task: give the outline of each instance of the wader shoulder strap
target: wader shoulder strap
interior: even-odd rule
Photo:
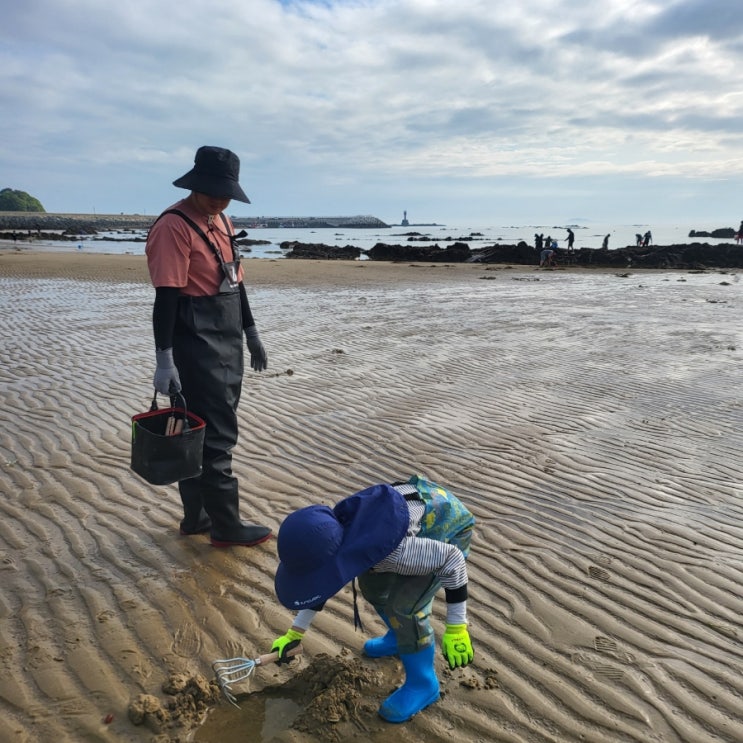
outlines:
[[[224,259],[217,247],[210,241],[206,234],[197,223],[186,214],[180,210],[176,209],[168,209],[159,216],[157,221],[166,214],[173,214],[177,215],[187,222],[191,227],[204,241],[214,254],[221,265],[224,265]],[[229,237],[233,255],[233,260],[237,260],[235,253],[235,247],[234,242],[235,236],[230,234],[227,222],[223,213],[219,213],[224,225],[227,236]]]
[[[170,209],[162,213],[158,219],[159,219],[166,214],[173,214],[177,215],[187,222],[190,226],[205,242],[211,250],[215,251],[215,247],[201,228],[196,222],[183,212],[177,209]]]

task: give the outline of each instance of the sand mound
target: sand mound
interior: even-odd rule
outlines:
[[[360,731],[369,734],[375,731],[389,735],[394,730],[397,738],[397,728],[381,720],[377,714],[380,703],[405,680],[401,665],[394,659],[369,661],[356,657],[322,655],[314,658],[311,664],[295,677],[281,686],[265,689],[266,693],[279,693],[291,695],[302,706],[302,710],[292,724],[292,729],[311,735],[314,739],[323,743],[337,743],[358,736]],[[480,690],[497,688],[497,672],[490,670],[482,673],[473,667],[453,672],[444,671],[441,678],[443,695],[452,683],[466,689]]]
[[[144,725],[158,735],[155,740],[159,743],[175,743],[184,737],[188,731],[203,720],[208,709],[219,700],[220,690],[215,680],[209,680],[200,674],[172,673],[162,685],[162,691],[166,696],[165,700],[151,694],[139,694],[130,704],[128,710],[128,718],[136,726]]]
[[[340,654],[321,653],[308,659],[306,655],[299,663],[304,665],[291,671],[296,662],[280,671],[283,680],[253,691],[234,685],[239,710],[224,703],[212,710],[206,722],[195,734],[194,741],[204,743],[218,740],[224,743],[248,740],[271,742],[339,743],[350,740],[387,740],[392,730],[398,741],[442,740],[446,738],[445,728],[452,724],[432,707],[403,726],[392,726],[379,717],[378,709],[382,701],[404,682],[404,675],[401,664],[396,658],[372,659],[358,656],[345,647]],[[496,670],[473,667],[451,671],[438,658],[436,662],[443,697],[452,693],[491,692],[498,687]]]
[[[296,676],[281,686],[267,688],[266,693],[280,693],[288,695],[301,705],[302,710],[291,726],[295,730],[307,733],[320,740],[332,743],[346,739],[343,732],[349,722],[358,729],[366,729],[362,719],[374,713],[378,705],[374,701],[384,689],[385,673],[367,664],[357,657],[346,657],[321,654],[313,659],[311,663]]]

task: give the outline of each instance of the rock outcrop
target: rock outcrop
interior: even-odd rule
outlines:
[[[359,258],[362,252],[360,248],[352,246],[339,247],[322,244],[304,243],[293,241],[285,241],[280,244],[280,248],[287,251],[283,257],[290,259],[311,259],[334,260],[354,260]]]
[[[364,252],[370,260],[383,261],[415,261],[438,262],[465,262],[470,258],[472,253],[470,248],[466,243],[456,242],[441,249],[438,245],[390,245],[382,243],[378,243],[372,248]]]
[[[558,250],[558,263],[585,266],[639,268],[684,269],[715,268],[743,268],[743,246],[727,243],[721,244],[692,243],[663,246],[654,246],[642,247],[630,246],[613,250],[583,248],[576,251],[572,256],[568,256],[564,251]]]
[[[515,245],[494,245],[473,249],[465,243],[458,242],[442,247],[435,245],[378,243],[366,252],[351,246],[339,247],[322,244],[307,244],[296,242],[283,242],[281,248],[289,251],[285,257],[333,260],[358,258],[363,253],[369,260],[397,262],[459,263],[472,262],[539,266],[539,254],[534,247],[522,241]],[[706,242],[647,247],[629,246],[617,249],[602,249],[581,248],[569,254],[563,249],[557,249],[557,266],[570,266],[618,268],[691,269],[716,268],[743,268],[743,246],[729,243],[711,245]]]
[[[721,228],[710,231],[712,232],[704,231],[691,230],[689,234],[689,238],[705,238],[703,237],[721,239],[734,239],[736,232],[733,228]]]

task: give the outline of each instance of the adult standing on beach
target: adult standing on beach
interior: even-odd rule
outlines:
[[[569,253],[573,251],[574,247],[575,235],[571,228],[566,228],[568,233],[567,240],[567,249]]]
[[[232,451],[238,440],[237,408],[240,397],[244,370],[243,333],[246,339],[252,370],[259,372],[267,368],[267,356],[256,329],[245,288],[232,223],[224,213],[232,199],[251,203],[239,184],[239,159],[232,151],[207,145],[197,150],[193,168],[172,184],[191,193],[161,214],[149,232],[145,249],[151,279],[156,291],[153,312],[153,326],[156,351],[155,389],[165,395],[181,390],[191,412],[206,420],[202,475],[178,482],[185,515],[179,526],[181,534],[190,535],[210,532],[212,546],[223,547],[235,545],[252,546],[270,538],[270,528],[240,520],[238,481],[232,472]]]

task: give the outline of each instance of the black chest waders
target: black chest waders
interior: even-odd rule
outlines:
[[[225,534],[240,521],[238,483],[232,472],[232,451],[238,440],[237,408],[240,398],[243,373],[243,343],[239,293],[235,292],[213,296],[180,298],[173,342],[174,360],[179,372],[184,395],[190,402],[190,409],[206,421],[201,477],[179,481],[179,489],[184,507],[185,521],[202,518],[202,507],[211,519],[213,532]]]
[[[238,480],[232,473],[232,451],[238,440],[237,408],[240,398],[244,368],[243,323],[237,271],[240,263],[233,242],[233,261],[225,262],[220,252],[197,224],[179,210],[169,210],[185,219],[210,247],[220,265],[223,277],[220,293],[210,296],[180,296],[178,302],[178,309],[173,339],[173,357],[180,376],[183,394],[189,402],[189,409],[206,422],[203,452],[202,474],[198,477],[180,481],[178,485],[184,508],[184,519],[181,526],[182,533],[193,533],[210,520],[212,540],[245,544],[260,541],[267,529],[242,523],[240,519]]]

